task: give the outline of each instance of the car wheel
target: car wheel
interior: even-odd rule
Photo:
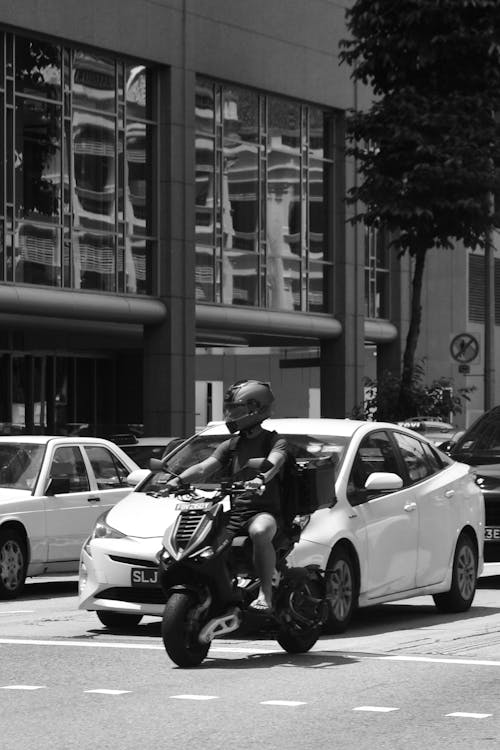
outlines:
[[[15,531],[5,530],[0,532],[0,599],[9,599],[17,597],[21,591],[25,583],[27,564],[27,554],[25,542],[20,534]]]
[[[106,627],[116,629],[127,629],[138,625],[142,618],[142,615],[124,613],[109,611],[96,611],[97,617]]]
[[[347,550],[341,548],[332,550],[325,572],[325,582],[326,596],[329,609],[328,618],[324,627],[326,633],[342,633],[347,629],[357,605],[357,587],[353,561],[351,556]]]
[[[443,612],[463,612],[470,608],[475,595],[477,580],[477,554],[475,544],[468,534],[462,533],[457,542],[453,564],[452,581],[450,590],[433,596],[436,607]]]

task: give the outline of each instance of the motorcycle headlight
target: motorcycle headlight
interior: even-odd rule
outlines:
[[[104,512],[97,520],[93,531],[90,539],[111,538],[117,539],[126,537],[127,535],[119,531],[107,523],[106,519],[108,512]]]

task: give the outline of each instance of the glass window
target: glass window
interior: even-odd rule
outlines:
[[[5,32],[0,34],[0,49],[7,62],[7,71],[15,82],[0,80],[0,119],[7,127],[0,127],[0,280],[138,294],[151,294],[153,255],[156,251],[157,233],[153,223],[152,196],[155,134],[153,70],[145,65]]]
[[[73,239],[73,270],[74,284],[75,288],[98,290],[111,292],[115,291],[116,252],[115,245],[115,236],[111,234],[98,234],[75,231]]]
[[[400,473],[397,455],[392,442],[385,431],[377,431],[364,438],[361,443],[354,459],[347,487],[347,496],[350,504],[358,504],[367,500],[371,496],[364,492],[365,482],[373,472],[383,472]]]
[[[73,82],[72,93],[74,106],[100,111],[114,111],[116,107],[116,84],[115,65],[114,60],[81,51],[75,51],[73,58]]]
[[[61,158],[62,112],[60,106],[38,101],[18,98],[16,104],[15,176],[16,194],[16,217],[21,218],[33,218],[37,220],[60,221],[61,193]]]
[[[373,318],[389,318],[390,314],[389,307],[389,253],[386,233],[374,227],[365,227],[365,316]]]
[[[396,432],[394,435],[407,469],[410,482],[412,484],[421,480],[435,473],[430,464],[423,445],[419,440],[401,433]]]
[[[14,280],[19,282],[55,286],[61,286],[61,262],[60,229],[46,225],[39,225],[28,222],[19,223],[15,241],[14,268]]]
[[[56,448],[50,471],[50,477],[63,477],[69,479],[69,492],[80,492],[89,491],[90,487],[87,473],[82,455],[80,449],[74,445]]]
[[[196,195],[197,299],[221,303],[300,311],[329,312],[332,303],[327,283],[332,265],[327,230],[332,162],[330,130],[333,115],[319,108],[277,97],[272,97],[239,87],[214,83],[200,77],[197,81],[196,106]]]
[[[126,486],[126,478],[129,472],[123,464],[106,448],[99,446],[87,446],[85,449],[93,469],[97,485],[99,490],[113,489]]]
[[[33,95],[49,99],[60,99],[61,87],[61,50],[59,46],[33,39],[17,36],[15,40],[15,83],[17,92]]]

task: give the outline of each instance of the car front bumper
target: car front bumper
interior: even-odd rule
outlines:
[[[157,554],[162,549],[161,537],[148,539],[93,540],[84,544],[80,560],[78,609],[108,611],[161,617],[164,609],[165,597],[158,583],[151,580],[158,568]]]

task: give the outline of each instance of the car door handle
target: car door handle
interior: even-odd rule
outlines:
[[[90,503],[93,503],[100,502],[100,497],[89,497],[87,501]]]
[[[404,506],[404,510],[407,512],[411,512],[413,511],[417,508],[417,504],[414,502],[410,502],[412,503],[408,503]]]
[[[454,496],[455,492],[456,491],[452,489],[445,491],[445,496],[446,498],[450,498]]]

